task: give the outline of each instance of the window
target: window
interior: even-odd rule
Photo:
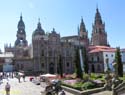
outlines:
[[[106,63],[109,63],[109,59],[107,57],[106,59]]]
[[[94,58],[92,57],[91,61],[92,60],[93,63]]]
[[[52,56],[52,51],[49,51],[49,56]]]
[[[108,57],[107,53],[106,56],[107,57]]]
[[[42,67],[44,67],[44,63],[42,63]]]
[[[66,50],[66,56],[70,56],[70,54],[69,50]]]
[[[113,54],[110,56],[113,57]]]
[[[69,62],[67,62],[67,67],[69,67]]]
[[[98,55],[97,58],[98,63],[100,60]]]
[[[42,56],[44,56],[44,50],[42,50],[41,55]]]

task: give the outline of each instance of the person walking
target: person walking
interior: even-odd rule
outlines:
[[[23,77],[22,75],[23,78],[24,83],[25,81],[25,74],[23,74]]]
[[[6,95],[10,95],[10,85],[7,81],[7,84],[5,86]]]
[[[66,95],[65,91],[63,89],[60,94],[61,95]]]
[[[18,73],[18,80],[20,84],[20,77],[21,77]]]

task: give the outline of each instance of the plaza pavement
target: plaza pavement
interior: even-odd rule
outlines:
[[[25,83],[21,77],[21,83],[19,83],[17,78],[9,79],[10,80],[5,79],[4,78],[3,83],[0,84],[0,95],[6,95],[5,92],[5,86],[8,81],[11,86],[10,95],[45,95],[40,93],[42,91],[44,91],[45,84],[43,83],[40,85],[36,85],[33,83],[29,81],[29,77],[26,77],[26,79]],[[111,92],[112,91],[104,91],[102,92],[96,93],[94,94],[90,94],[93,95],[112,95]],[[72,94],[65,91],[66,93],[66,95],[74,95]]]
[[[112,95],[112,91],[103,91],[98,93],[92,94],[90,95]]]
[[[17,78],[9,79],[9,81],[6,79],[3,80],[3,83],[0,84],[0,95],[6,95],[5,92],[5,86],[8,81],[11,86],[10,95],[43,95],[39,92],[44,91],[44,87],[45,85],[44,84],[40,85],[36,85],[33,83],[29,81],[29,77],[26,77],[26,81],[24,83],[22,77],[21,79],[21,83],[18,82]],[[67,92],[66,91],[66,95],[74,95],[72,94],[71,94]]]

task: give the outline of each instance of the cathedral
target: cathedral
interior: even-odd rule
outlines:
[[[96,10],[95,18],[94,22],[92,26],[92,35],[90,40],[88,37],[88,32],[82,17],[81,19],[80,26],[78,26],[78,35],[74,35],[62,37],[61,36],[59,33],[57,33],[55,28],[54,27],[50,33],[45,32],[44,29],[41,24],[40,20],[39,18],[37,26],[34,30],[32,34],[32,41],[31,45],[28,45],[28,43],[26,39],[26,36],[25,25],[21,14],[17,27],[18,28],[16,36],[17,38],[15,42],[14,46],[9,45],[5,45],[5,52],[12,52],[14,55],[14,59],[13,59],[15,70],[17,71],[21,70],[26,71],[30,71],[44,73],[53,73],[51,74],[58,73],[59,71],[59,58],[61,55],[62,62],[62,66],[63,72],[67,74],[69,73],[73,73],[75,69],[74,62],[75,48],[79,46],[85,46],[88,51],[88,53],[91,49],[88,47],[95,46],[109,46],[107,39],[107,34],[105,30],[105,24],[102,20],[101,15],[98,8]],[[103,69],[103,64],[102,67]]]
[[[6,53],[7,52],[12,52],[14,55],[13,61],[14,67],[14,71],[19,71],[23,70],[25,71],[29,70],[27,71],[32,71],[33,66],[32,66],[31,51],[30,46],[28,46],[28,43],[26,39],[25,25],[21,14],[20,19],[18,23],[17,28],[18,28],[16,36],[17,38],[15,41],[15,42],[14,46],[13,46],[6,44],[5,44],[4,48]]]

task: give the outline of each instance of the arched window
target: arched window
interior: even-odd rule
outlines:
[[[97,56],[97,62],[101,61],[100,60],[99,56]]]
[[[67,66],[68,68],[70,64],[68,63],[70,62],[67,62]]]
[[[50,74],[54,74],[54,63],[50,63],[49,66],[49,72]]]
[[[44,50],[41,51],[41,56],[44,56]]]
[[[41,66],[42,67],[44,68],[44,63],[42,63]]]
[[[92,57],[91,61],[92,60],[93,63],[94,58]]]
[[[109,63],[109,59],[107,57],[106,59],[106,63]]]

